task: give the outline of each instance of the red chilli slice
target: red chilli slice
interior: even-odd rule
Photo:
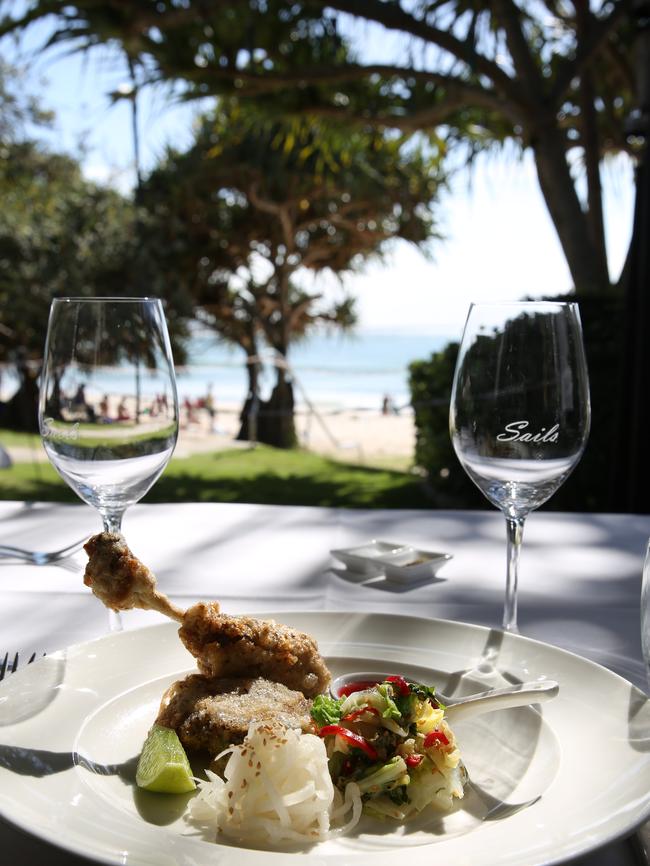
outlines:
[[[425,737],[424,743],[424,747],[428,748],[432,746],[449,745],[449,740],[443,732],[436,730],[434,730]]]
[[[387,676],[385,681],[390,683],[396,687],[396,688],[402,696],[408,696],[410,693],[410,689],[406,680],[402,676],[396,675],[391,676]]]
[[[333,724],[322,727],[319,732],[319,736],[324,737],[331,735],[340,737],[345,740],[352,746],[360,749],[372,760],[377,760],[378,754],[372,745],[363,737],[339,725]]]
[[[343,717],[342,721],[347,722],[353,721],[357,719],[364,714],[371,714],[376,716],[380,715],[378,710],[376,708],[369,706],[355,710]]]
[[[408,768],[414,768],[418,766],[423,760],[425,756],[418,754],[407,755],[404,759],[406,764]]]

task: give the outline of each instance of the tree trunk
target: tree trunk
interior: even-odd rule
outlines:
[[[276,384],[272,392],[269,400],[263,403],[260,411],[259,436],[260,441],[278,448],[289,449],[296,447],[298,441],[295,428],[294,411],[294,399],[293,386],[284,369],[278,367]]]
[[[601,180],[600,173],[600,146],[592,69],[587,64],[582,70],[579,86],[579,99],[581,115],[581,135],[587,185],[587,212],[586,217],[592,243],[599,258],[601,268],[608,273],[607,255],[604,224]],[[583,44],[587,44],[590,36],[591,20],[588,1],[575,3],[578,40]]]
[[[255,346],[247,361],[248,389],[247,396],[240,413],[240,428],[235,440],[256,442],[259,438],[259,411],[260,407],[259,390],[259,361],[250,361],[251,357],[257,358],[257,349]]]
[[[37,383],[37,376],[26,366],[21,366],[17,369],[21,380],[18,389],[8,402],[1,404],[0,421],[5,428],[23,432],[38,433],[38,409],[39,391]]]
[[[613,437],[610,466],[612,470],[611,484],[613,505],[616,510],[646,514],[650,512],[650,492],[647,482],[650,472],[650,461],[647,443],[647,433],[650,423],[648,392],[650,385],[650,348],[648,340],[647,327],[650,320],[650,255],[647,241],[650,231],[650,161],[647,142],[636,172],[636,198],[632,240],[628,267],[623,270],[625,307],[624,356],[614,407],[618,409],[618,422],[617,437]],[[650,141],[650,133],[645,141]]]
[[[548,124],[538,131],[538,135],[532,144],[534,152],[538,177],[541,189],[568,264],[576,292],[580,296],[606,296],[613,292],[606,266],[593,243],[589,229],[587,216],[582,209],[567,162],[564,143],[560,134]]]

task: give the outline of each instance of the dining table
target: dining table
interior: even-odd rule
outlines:
[[[498,634],[504,601],[506,571],[505,521],[499,512],[489,510],[348,509],[339,507],[286,506],[241,503],[136,504],[126,512],[122,530],[133,553],[153,571],[160,589],[182,608],[200,600],[217,600],[225,613],[261,615],[302,612],[362,613],[482,625]],[[650,534],[650,515],[534,511],[526,524],[519,572],[519,634],[604,666],[645,694],[648,688],[640,635],[641,571]],[[0,557],[0,662],[7,653],[10,662],[18,655],[18,674],[5,671],[5,681],[19,675],[23,666],[107,634],[108,613],[82,581],[87,558],[83,550],[50,565],[33,565],[11,557]],[[82,504],[0,501],[0,544],[51,551],[101,530],[96,510]],[[377,539],[452,555],[435,577],[403,583],[350,570],[330,553]],[[82,866],[93,862],[0,819],[0,861],[22,866]],[[581,866],[643,864],[646,833],[635,829],[579,856]],[[138,609],[122,613],[123,631],[152,627],[164,621],[162,614]]]

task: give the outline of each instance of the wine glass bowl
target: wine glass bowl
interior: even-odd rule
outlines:
[[[39,400],[39,427],[45,451],[56,470],[81,499],[99,511],[106,531],[120,532],[123,512],[142,497],[156,481],[171,457],[178,435],[178,404],[174,368],[165,318],[160,300],[148,298],[63,298],[52,301],[47,334]]]
[[[518,560],[525,516],[548,500],[576,466],[587,442],[590,420],[588,377],[577,304],[556,302],[523,302],[519,303],[471,305],[457,360],[450,406],[450,432],[454,449],[465,471],[492,504],[504,512],[508,533],[508,566],[503,628],[516,631],[516,599]]]

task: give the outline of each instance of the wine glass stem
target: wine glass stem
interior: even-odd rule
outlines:
[[[121,534],[121,525],[124,511],[110,512],[101,514],[105,532]],[[117,611],[109,609],[109,628],[110,632],[119,632],[123,630],[123,624],[121,614]]]
[[[503,620],[503,626],[504,630],[518,633],[517,618],[517,595],[519,562],[525,517],[506,517],[507,539],[507,569],[505,602]]]
[[[117,512],[112,512],[102,513],[102,518],[104,530],[105,532],[121,534],[121,526],[123,514],[122,510]]]

